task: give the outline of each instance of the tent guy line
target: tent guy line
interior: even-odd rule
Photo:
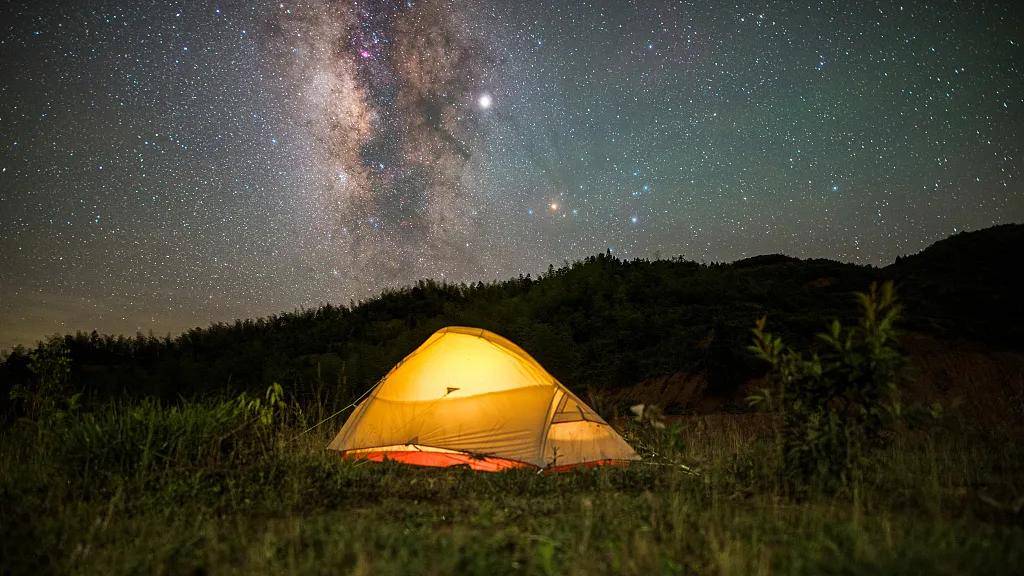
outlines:
[[[355,400],[341,409],[313,425],[291,439],[289,442],[292,442],[325,423],[340,415],[347,410],[356,406],[381,383],[379,379],[375,384],[371,386],[366,390]]]

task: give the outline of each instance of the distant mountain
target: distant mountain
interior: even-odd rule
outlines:
[[[965,231],[936,242],[918,254],[897,258],[895,263],[886,268],[908,275],[949,278],[974,281],[980,278],[998,283],[1003,282],[1005,278],[1015,276],[1017,281],[1021,281],[1020,262],[1021,251],[1024,247],[1024,224],[1006,224],[970,232]]]
[[[607,395],[656,378],[666,383],[685,381],[696,393],[728,399],[764,368],[746,352],[754,320],[766,314],[771,329],[793,344],[807,344],[833,317],[851,323],[858,314],[853,292],[865,290],[872,281],[894,278],[906,308],[905,329],[942,341],[973,340],[988,348],[1024,350],[1019,260],[1024,246],[1024,226],[1010,225],[954,236],[883,269],[818,259],[803,260],[781,255],[756,256],[730,264],[702,264],[683,259],[623,261],[604,253],[532,278],[528,276],[487,284],[455,285],[423,281],[352,306],[330,306],[193,329],[175,338],[129,337],[82,333],[63,337],[72,360],[72,384],[88,398],[100,399],[114,395],[154,396],[169,399],[262,390],[275,381],[300,398],[340,405],[366,389],[435,330],[446,325],[478,326],[497,332],[520,344],[565,384],[582,394]],[[7,402],[6,387],[31,379],[26,350],[17,350],[0,367],[0,401]]]
[[[885,275],[897,281],[907,308],[908,316],[916,328],[928,331],[937,331],[947,336],[960,336],[1003,346],[1024,347],[1024,224],[1007,224],[993,227],[974,232],[963,232],[937,242],[918,254],[898,259],[884,270]]]
[[[733,262],[732,266],[738,268],[747,268],[767,266],[782,264],[799,263],[801,259],[781,254],[770,254],[768,255],[761,255],[750,257]]]

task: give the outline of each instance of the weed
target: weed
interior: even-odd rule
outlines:
[[[790,484],[799,489],[813,486],[832,491],[848,487],[868,462],[867,451],[882,445],[902,417],[898,386],[904,361],[896,346],[895,323],[901,314],[892,285],[889,281],[880,287],[872,283],[869,292],[857,294],[862,314],[859,325],[845,328],[836,319],[827,331],[818,335],[819,348],[811,353],[787,348],[780,338],[766,331],[766,320],[763,316],[753,329],[754,343],[749,349],[772,367],[768,377],[771,387],[763,389],[748,399],[752,405],[778,409],[782,416],[780,447],[784,473]]]

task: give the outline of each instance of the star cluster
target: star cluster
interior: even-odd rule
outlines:
[[[722,261],[773,252],[881,265],[959,230],[1023,220],[1024,19],[1015,3],[729,2],[567,2],[468,0],[305,0],[297,2],[107,2],[81,4],[14,3],[3,6],[0,52],[0,349],[57,331],[172,332],[207,323],[361,298],[426,277],[450,281],[488,280],[529,273],[604,250],[626,258],[682,255],[699,261]]]

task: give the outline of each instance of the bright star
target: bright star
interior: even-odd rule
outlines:
[[[478,100],[478,104],[482,109],[486,109],[490,108],[493,102],[492,98],[489,94],[485,93],[479,96]]]

